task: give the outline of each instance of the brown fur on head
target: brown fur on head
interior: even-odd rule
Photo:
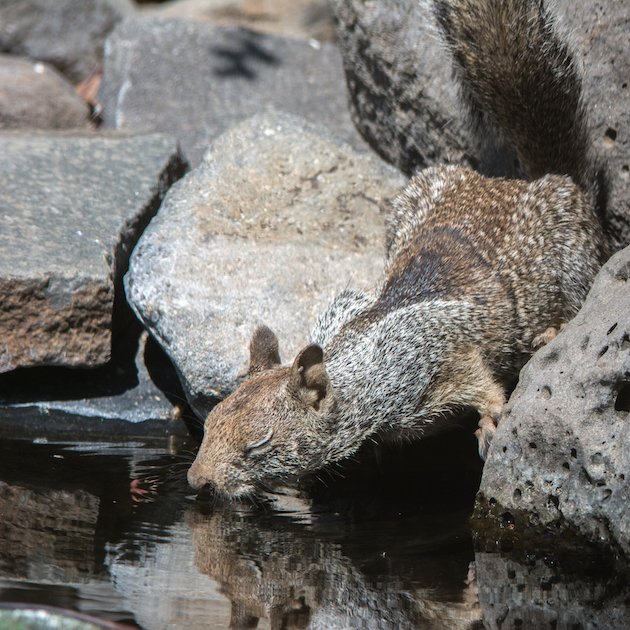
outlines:
[[[322,465],[321,459],[330,435],[331,413],[335,403],[332,388],[323,361],[323,352],[320,346],[313,344],[306,346],[297,356],[291,367],[281,367],[277,339],[269,328],[262,326],[255,331],[250,344],[250,357],[249,378],[232,394],[215,407],[205,421],[203,440],[196,458],[188,473],[189,484],[196,490],[210,484],[219,493],[232,498],[243,497],[282,481],[287,481]]]

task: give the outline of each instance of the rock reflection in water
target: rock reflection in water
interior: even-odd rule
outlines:
[[[485,628],[492,630],[511,628],[555,628],[559,630],[567,629],[594,628],[626,630],[630,625],[630,596],[627,576],[617,572],[614,567],[588,561],[585,549],[576,549],[570,569],[553,557],[529,557],[521,560],[494,553],[478,552],[475,556],[476,574],[480,606]]]
[[[240,517],[226,508],[207,516],[192,512],[187,516],[190,524],[197,568],[217,582],[232,604],[231,628],[256,628],[260,619],[268,620],[271,629],[292,628],[471,628],[480,617],[474,594],[466,584],[467,564],[465,557],[457,557],[460,589],[453,589],[453,576],[448,572],[448,584],[440,584],[446,566],[453,558],[410,555],[388,558],[386,552],[380,557],[365,558],[365,568],[346,554],[343,545],[323,538],[306,529],[274,527]],[[369,563],[380,565],[376,571],[370,569]],[[376,547],[369,552],[376,557]]]
[[[92,573],[94,561],[94,538],[99,509],[99,498],[82,490],[73,491],[45,489],[32,489],[0,482],[0,576],[32,580],[45,580],[68,583],[85,581]],[[51,558],[55,558],[55,562],[51,564]]]

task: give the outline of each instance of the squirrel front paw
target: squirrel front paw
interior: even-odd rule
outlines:
[[[478,424],[479,428],[474,432],[478,440],[478,447],[480,458],[485,462],[490,444],[494,436],[500,417],[500,408],[494,409],[490,412],[482,415]]]

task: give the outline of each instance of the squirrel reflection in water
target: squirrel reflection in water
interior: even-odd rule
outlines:
[[[256,628],[260,619],[268,620],[273,630],[307,628],[399,629],[424,628],[472,629],[480,618],[474,583],[467,584],[469,553],[457,554],[444,563],[444,555],[427,554],[425,558],[411,557],[380,557],[373,544],[365,561],[354,562],[346,553],[343,545],[302,528],[273,525],[265,528],[260,519],[248,519],[226,506],[208,516],[189,511],[188,522],[192,530],[196,567],[220,585],[220,591],[230,600],[232,608],[230,628]],[[377,580],[361,569],[360,563],[383,568]],[[447,587],[440,589],[440,580],[449,580]],[[452,585],[461,584],[459,592]]]

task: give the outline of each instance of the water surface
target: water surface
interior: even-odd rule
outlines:
[[[433,447],[416,454],[420,468],[412,474],[401,468],[398,454],[370,461],[357,484],[347,470],[314,483],[311,493],[302,497],[279,495],[269,502],[225,505],[209,497],[196,498],[185,485],[185,473],[196,445],[183,442],[59,443],[2,440],[0,444],[0,601],[54,605],[149,630],[164,628],[478,628],[547,627],[551,628],[630,627],[630,596],[623,576],[614,570],[597,571],[592,560],[567,564],[535,551],[521,556],[474,550],[468,521],[480,467],[470,466],[460,452],[445,462]],[[427,478],[427,462],[433,478]]]

